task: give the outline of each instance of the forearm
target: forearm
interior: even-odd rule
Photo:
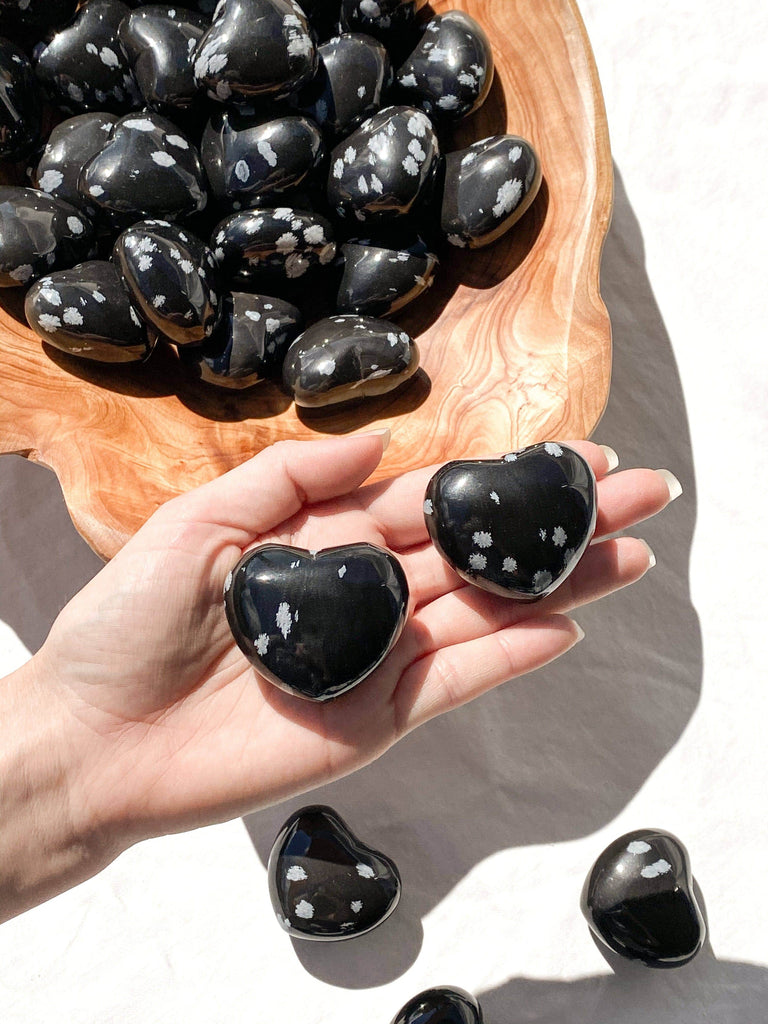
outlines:
[[[96,874],[119,853],[109,839],[91,824],[86,813],[76,809],[70,796],[82,770],[81,739],[77,725],[53,692],[40,683],[38,662],[33,658],[18,670],[0,681],[0,922],[5,921]]]

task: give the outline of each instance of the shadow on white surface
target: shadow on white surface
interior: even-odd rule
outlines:
[[[405,969],[404,951],[415,954],[419,949],[418,917],[428,914],[479,862],[508,847],[560,842],[591,834],[616,818],[678,740],[699,701],[702,675],[702,648],[698,618],[689,598],[688,569],[696,506],[690,438],[681,383],[670,340],[645,270],[642,236],[617,170],[614,220],[603,254],[602,291],[611,316],[614,338],[614,374],[609,405],[594,437],[618,449],[622,466],[668,467],[680,478],[685,492],[672,507],[634,532],[650,541],[659,563],[639,584],[575,614],[587,634],[585,641],[556,664],[502,687],[478,702],[422,727],[372,766],[303,798],[247,817],[246,826],[264,864],[274,837],[288,814],[305,803],[323,802],[335,807],[363,841],[394,857],[405,883],[401,908],[409,907],[413,930],[404,945],[390,941],[357,953],[357,974],[352,978],[342,956],[327,948],[297,953],[307,970],[328,983],[350,988],[383,983]],[[584,984],[585,1006],[607,985],[621,990],[621,982],[598,979]],[[554,986],[569,1007],[571,985]],[[581,1020],[545,1012],[535,1020]],[[625,1024],[636,1019],[631,1009],[612,1018]],[[516,982],[547,993],[546,983]],[[507,1006],[526,1005],[511,992]]]

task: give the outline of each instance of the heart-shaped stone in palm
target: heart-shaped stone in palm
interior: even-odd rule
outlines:
[[[325,701],[346,692],[362,681],[381,663],[399,638],[407,615],[409,588],[401,565],[391,553],[369,544],[357,543],[314,552],[276,544],[264,544],[244,554],[225,584],[225,609],[237,645],[261,674],[285,691],[310,700]]]
[[[553,592],[571,572],[588,545],[595,529],[596,513],[595,478],[590,466],[575,450],[554,442],[545,442],[493,460],[464,460],[447,463],[432,477],[426,491],[424,509],[427,528],[438,551],[463,579],[495,594],[525,601],[537,600]]]
[[[331,807],[314,805],[297,810],[284,824],[273,845],[268,864],[269,889],[274,910],[282,927],[294,937],[324,941],[343,940],[366,933],[382,923],[395,909],[400,898],[401,884],[398,869],[392,860],[361,842]]]
[[[482,1024],[482,1013],[479,1005],[471,994],[461,989],[444,987],[440,987],[423,991],[413,998],[401,1009],[391,1024]]]

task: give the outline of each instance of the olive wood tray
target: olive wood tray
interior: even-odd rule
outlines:
[[[110,559],[161,503],[230,469],[278,439],[305,439],[389,426],[393,439],[376,476],[383,477],[432,463],[508,450],[549,438],[585,438],[595,428],[608,398],[611,360],[610,322],[599,291],[600,256],[612,209],[612,169],[605,113],[597,72],[583,23],[574,0],[433,0],[434,12],[463,8],[483,25],[493,45],[497,76],[485,105],[456,132],[456,149],[493,134],[508,132],[530,139],[542,160],[544,182],[532,207],[508,234],[487,249],[446,252],[434,287],[396,318],[418,341],[422,367],[406,385],[388,395],[326,410],[299,410],[270,382],[242,392],[223,392],[186,376],[172,347],[159,346],[146,364],[118,368],[85,363],[45,345],[25,326],[22,289],[0,289],[0,453],[18,453],[55,470],[76,529],[102,558]]]

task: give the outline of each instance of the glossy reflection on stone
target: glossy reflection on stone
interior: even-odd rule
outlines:
[[[199,344],[212,334],[219,320],[218,268],[212,253],[204,243],[189,232],[167,222],[148,220],[137,223],[120,235],[115,244],[113,258],[142,317],[157,328],[159,332],[179,345]]]
[[[79,183],[81,194],[91,202],[114,213],[135,218],[154,217],[175,220],[203,210],[207,203],[204,172],[196,149],[183,132],[172,122],[152,111],[146,110],[124,117],[118,121],[106,146],[84,166]]]
[[[483,1019],[481,1009],[474,996],[462,989],[451,987],[438,987],[423,991],[406,1003],[394,1018],[391,1024],[482,1024]]]
[[[353,217],[362,222],[389,220],[415,211],[421,202],[429,199],[438,167],[439,145],[432,124],[424,112],[407,106],[390,106],[369,118],[354,132],[336,146],[331,155],[328,182],[328,202],[342,216]]]
[[[539,157],[529,142],[517,136],[501,135],[487,138],[463,150],[449,153],[445,156],[445,173],[440,221],[442,230],[449,242],[458,247],[478,248],[494,242],[513,226],[529,208],[538,193],[543,178]]]
[[[199,13],[170,5],[149,5],[131,12],[122,22],[119,29],[119,41],[128,58],[139,89],[146,104],[158,111],[170,115],[177,109],[185,110],[191,107],[199,91],[193,70],[193,53],[198,42],[210,26],[210,20]]]
[[[36,66],[36,75],[46,85],[56,103],[74,112],[99,111],[122,113],[135,109],[141,104],[141,96],[118,38],[120,22],[130,13],[130,8],[117,0],[86,0],[71,24],[59,31],[39,55]]]
[[[117,117],[111,114],[94,112],[75,116],[60,123],[52,131],[32,178],[33,185],[47,194],[84,208],[92,217],[96,212],[95,204],[80,193],[78,185],[82,169],[108,142]]]
[[[41,103],[37,84],[31,65],[23,51],[10,40],[0,37],[0,161],[21,159],[36,145],[41,133],[42,122]]]
[[[425,495],[424,510],[428,532],[439,553],[464,580],[490,592],[524,601],[536,600],[553,592],[573,570],[593,535],[597,515],[595,480],[591,467],[575,450],[555,442],[547,442],[522,449],[501,459],[450,461],[431,478]]]
[[[72,266],[95,255],[93,225],[82,210],[35,189],[12,186],[0,187],[0,288],[26,286],[51,271]]]
[[[443,122],[456,122],[478,109],[486,99],[491,87],[494,71],[493,55],[488,37],[479,23],[463,11],[454,10],[434,17],[428,24],[416,48],[398,69],[396,79],[403,101],[422,108],[431,116]]]
[[[239,648],[262,675],[286,692],[315,701],[324,701],[339,696],[361,683],[385,658],[398,639],[406,620],[408,601],[408,585],[399,561],[389,552],[368,544],[352,544],[316,552],[275,544],[265,544],[246,553],[229,576],[225,587],[225,607],[229,624]]]
[[[400,898],[401,884],[398,870],[392,859],[360,842],[335,810],[327,806],[313,805],[298,810],[285,822],[272,847],[267,868],[270,894],[274,911],[281,926],[293,937],[324,941],[344,940],[367,933],[387,919],[395,909]]]
[[[297,405],[311,408],[385,394],[405,383],[419,368],[419,352],[409,334],[390,321],[364,316],[343,314],[316,321],[291,344],[283,365],[283,386],[292,395]]]
[[[221,320],[217,329],[207,342],[199,346],[186,346],[180,350],[180,355],[187,368],[196,376],[207,383],[229,389],[242,389],[250,387],[269,377],[279,376],[287,349],[302,328],[302,314],[295,306],[279,298],[239,292],[223,297]]]
[[[432,285],[439,259],[429,252],[421,239],[417,239],[411,247],[394,249],[362,241],[347,242],[342,247],[344,270],[337,297],[337,309],[341,312],[357,313],[384,318],[405,307]]]
[[[331,223],[318,214],[286,207],[277,207],[235,213],[221,221],[214,230],[211,243],[225,280],[234,281],[257,281],[266,277],[292,280],[303,277],[310,268],[326,265],[332,261],[336,251]]]
[[[131,302],[115,265],[105,261],[89,261],[68,270],[58,271],[39,280],[28,292],[25,303],[25,312],[29,325],[44,341],[69,354],[94,361],[109,363],[126,363],[143,361],[150,352],[147,330]]]
[[[669,833],[654,829],[641,829],[626,834],[609,845],[598,858],[586,881],[582,896],[582,910],[595,936],[613,951],[628,959],[639,960],[650,967],[669,968],[682,966],[691,961],[701,948],[706,936],[706,926],[695,896],[688,854],[681,841]]]
[[[411,39],[416,30],[416,14],[426,4],[428,0],[341,0],[339,24],[345,32],[360,32],[368,34],[380,40],[391,50],[397,52]]]

